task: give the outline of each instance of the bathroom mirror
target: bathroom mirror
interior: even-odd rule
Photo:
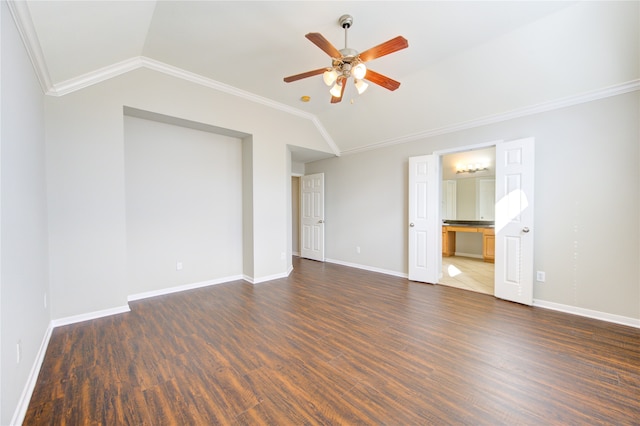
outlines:
[[[443,220],[474,221],[495,221],[495,147],[485,149],[449,154],[442,157],[442,194],[441,216]]]

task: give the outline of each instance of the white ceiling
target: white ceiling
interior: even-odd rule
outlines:
[[[465,84],[481,88],[488,73],[479,58],[476,66],[464,66],[464,73],[447,73],[444,65],[466,55],[472,58],[496,40],[504,40],[519,29],[571,7],[573,2],[519,1],[515,2],[327,1],[194,1],[41,1],[28,1],[28,7],[51,83],[56,85],[135,57],[146,57],[314,115],[342,152],[354,151],[390,140],[477,118],[476,114],[491,110],[501,111],[495,99],[486,99],[486,109],[474,92],[464,99]],[[283,77],[331,65],[329,57],[304,37],[307,32],[320,32],[339,49],[344,47],[344,32],[336,20],[346,12],[354,17],[353,27],[349,30],[348,45],[360,52],[401,34],[409,41],[409,48],[367,63],[368,67],[403,83],[394,93],[373,84],[361,97],[349,86],[342,103],[330,105],[328,89],[318,76],[286,84]],[[513,105],[524,106],[531,98],[517,96],[519,87],[509,80],[509,86],[504,88]],[[521,61],[526,67],[527,55],[506,58],[511,62]],[[306,104],[299,100],[304,94],[312,97]],[[455,89],[456,103],[450,102]],[[541,43],[548,41],[541,32]],[[497,82],[505,79],[492,76]]]

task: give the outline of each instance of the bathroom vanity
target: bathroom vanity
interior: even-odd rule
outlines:
[[[486,262],[494,263],[495,257],[495,234],[493,221],[469,221],[447,220],[442,225],[442,256],[453,256],[456,251],[456,234],[459,232],[478,233],[482,233],[482,246],[483,260]]]

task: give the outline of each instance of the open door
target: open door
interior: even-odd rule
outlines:
[[[528,305],[533,304],[533,289],[534,185],[534,138],[497,143],[496,148],[496,193],[495,226],[495,297]]]
[[[408,230],[409,252],[408,279],[415,281],[437,283],[439,278],[439,266],[441,247],[441,229],[439,225],[438,212],[440,203],[437,198],[439,193],[437,186],[440,185],[438,175],[439,164],[435,155],[422,156],[409,158],[409,226]]]
[[[300,253],[301,257],[319,261],[324,261],[324,173],[308,175],[300,177],[301,208],[300,221],[300,236],[301,240]]]

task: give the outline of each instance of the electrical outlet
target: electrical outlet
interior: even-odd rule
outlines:
[[[359,254],[361,253],[361,249],[360,246],[356,246],[356,253]]]
[[[21,361],[22,355],[21,340],[18,340],[17,345],[17,350],[16,354],[17,358],[16,357],[18,365]]]
[[[179,271],[183,269],[183,263],[181,262],[177,262],[176,265],[176,270]]]
[[[539,282],[545,282],[546,276],[545,272],[541,271],[537,271],[536,274],[536,280]]]

